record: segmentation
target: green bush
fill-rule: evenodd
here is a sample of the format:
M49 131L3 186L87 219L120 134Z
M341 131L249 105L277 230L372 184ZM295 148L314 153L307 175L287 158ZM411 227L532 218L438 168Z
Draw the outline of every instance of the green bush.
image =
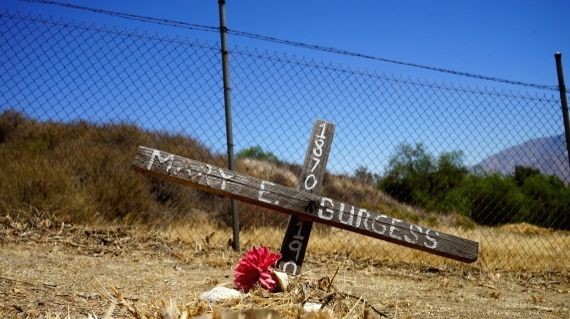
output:
M260 146L252 146L254 147L249 147L242 150L237 154L237 158L248 158L273 162L278 162L278 159L276 155L271 152L263 150Z
M499 174L492 174L487 176L481 177L472 175L465 179L461 187L460 193L467 202L463 207L468 209L464 212L476 222L483 225L489 225L493 226L508 223L514 221L516 215L520 215L524 207L524 195L512 180L505 177Z
M554 176L547 176L540 174L535 174L525 178L521 186L521 191L525 196L526 216L520 216L520 220L547 227L557 226L564 229L570 229L570 187L565 187L564 183Z
M397 199L406 203L423 207L434 211L449 212L454 208L449 206L447 198L455 188L459 186L467 174L467 170L462 163L462 152L456 152L442 153L439 157L435 157L428 153L421 143L414 146L403 144L398 147L395 154L390 159L388 171L378 184L380 189Z
M388 170L378 184L379 188L400 201L438 212L457 212L469 217L479 224L491 226L516 222L526 222L546 227L570 229L570 188L556 177L543 175L538 169L518 165L512 175L506 176L498 174L471 174L463 164L461 152L443 153L437 157L430 155L420 143L414 146L404 144L399 146L390 160Z

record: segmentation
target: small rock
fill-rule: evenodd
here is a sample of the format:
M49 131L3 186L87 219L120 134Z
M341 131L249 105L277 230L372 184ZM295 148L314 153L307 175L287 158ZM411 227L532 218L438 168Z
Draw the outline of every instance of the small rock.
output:
M289 282L287 273L278 271L274 271L274 273L277 278L278 284L281 291L286 292L288 288Z
M214 303L225 300L242 297L243 293L237 290L221 286L217 286L212 289L201 294L201 298L206 301Z
M322 304L309 302L306 302L303 306L303 311L305 312L309 312L320 311L322 306Z

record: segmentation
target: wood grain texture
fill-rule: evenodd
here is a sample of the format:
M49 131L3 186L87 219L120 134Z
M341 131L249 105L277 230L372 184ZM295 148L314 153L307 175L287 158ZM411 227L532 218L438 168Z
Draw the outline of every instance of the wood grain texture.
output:
M131 167L137 171L194 187L201 190L232 198L296 216L302 219L326 224L434 254L465 262L475 262L478 254L478 243L476 242L396 219L380 213L374 212L328 198L276 184L236 172L227 170L219 167L146 147L140 146Z
M323 179L330 152L335 129L335 124L319 120L315 123L312 131L297 189L303 191L315 194L319 193L322 186ZM280 251L282 256L278 263L279 269L292 275L298 275L301 271L312 228L312 222L303 220L292 214L289 219Z

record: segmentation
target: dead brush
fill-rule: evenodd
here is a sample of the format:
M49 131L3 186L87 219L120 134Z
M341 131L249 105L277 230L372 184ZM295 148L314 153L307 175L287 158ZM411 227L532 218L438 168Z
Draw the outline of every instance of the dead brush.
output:
M368 317L371 309L377 316L386 317L387 315L375 307L369 305L363 296L359 296L344 292L336 287L333 283L339 268L338 267L332 277L324 277L317 279L310 279L303 275L291 278L288 291L283 292L271 293L265 290L260 287L256 287L243 297L239 299L228 300L221 303L218 306L236 311L245 311L255 309L270 309L275 311L285 318L359 318ZM317 306L319 311L305 311L310 305L313 310Z
M111 319L120 310L137 319L185 319L189 318L212 319L268 319L291 318L299 319L352 318L369 318L373 316L387 317L388 315L377 308L369 304L364 297L341 291L334 284L334 279L338 271L338 267L333 276L316 279L309 279L302 275L291 279L289 291L272 293L258 286L253 288L250 292L239 298L226 300L216 304L209 304L198 297L181 306L172 300L159 302L159 305L138 306L135 300L125 297L119 289L115 287L105 288L96 278L93 282L93 289L110 303L102 319ZM312 310L307 310L308 306Z

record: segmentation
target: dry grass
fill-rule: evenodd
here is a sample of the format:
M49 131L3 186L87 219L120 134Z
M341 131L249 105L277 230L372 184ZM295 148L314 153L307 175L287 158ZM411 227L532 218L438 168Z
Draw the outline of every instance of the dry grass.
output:
M240 318L249 319L261 319L296 318L311 319L324 318L368 318L371 311L377 316L386 317L386 314L376 307L368 303L364 297L341 291L337 288L338 284L334 282L335 277L322 277L318 279L306 277L302 275L291 279L290 288L286 291L271 293L259 287L255 288L238 298L225 300L215 304L209 304L199 298L189 301L179 306L172 301L142 309L133 302L126 299L121 291L115 287L106 288L101 284L96 288L97 292L107 300L109 304L105 318L112 318L111 314L120 306L134 318L187 318L191 317L205 319L236 319ZM310 303L320 305L322 310L316 312L303 310L303 305Z
M307 252L309 262L326 263L330 260L351 260L362 265L397 264L410 264L471 269L486 271L561 272L570 274L570 264L564 261L570 260L570 232L550 230L524 224L513 224L496 228L486 227L477 227L470 229L443 227L441 231L471 239L480 242L479 260L472 264L461 263L373 238L335 228L318 228L312 233ZM45 241L47 237L55 235L54 240L65 245L82 249L98 243L96 253L103 253L108 250L117 255L116 244L125 252L137 245L141 244L158 247L175 244L196 255L192 260L214 266L231 264L231 254L228 243L231 236L231 229L212 222L206 218L183 223L173 223L163 227L150 228L144 225L125 226L120 224L100 228L70 224L54 216L38 210L18 212L14 215L0 216L0 244L15 238L22 240ZM281 244L284 228L274 227L261 227L241 231L240 236L241 247L245 249L255 246L265 246L278 250ZM228 251L220 255L206 256L201 253L212 249ZM188 256L184 256L183 260L190 260Z
M357 260L362 263L379 264L383 263L396 264L400 263L426 265L437 267L465 267L488 271L494 270L544 272L570 272L570 263L564 262L570 260L570 232L549 230L533 226L533 233L521 232L521 228L528 229L527 225L514 224L496 228L488 227L477 227L470 229L454 227L440 227L439 230L476 241L480 243L479 261L469 265L390 243L343 230L331 228L317 228L311 235L307 254L318 260L324 261L331 257L341 260L347 258ZM230 235L229 229L224 230L206 223L199 226L206 227L205 231L195 229L196 225L191 224L171 226L165 233L170 237L193 243L198 247L204 240L204 234L209 234L208 243L221 243L226 242ZM242 248L263 245L279 250L283 234L283 228L275 227L261 227L240 232Z
M231 232L205 220L199 223L172 225L166 229L150 230L142 225L132 226L93 227L70 224L41 211L23 212L19 215L0 218L0 317L63 318L180 318L212 314L212 306L199 299L200 293L219 285L232 286L231 274L240 254L232 252L226 244ZM343 232L317 232L313 235L302 276L293 278L289 291L273 294L257 289L237 300L224 302L219 306L236 311L255 309L274 309L285 318L334 318L353 319L367 317L376 318L384 314L391 318L426 317L450 318L548 318L568 316L567 298L570 287L570 271L565 267L555 268L539 263L522 264L508 271L492 269L489 259L494 251L482 250L480 263L465 265L420 253L403 258L407 250L378 240L364 241L362 236ZM497 229L484 228L464 231L463 236L495 236L502 240L541 239L563 247L568 245L568 233L553 232L531 235ZM278 244L284 230L272 227L242 232L242 247L260 244ZM305 301L325 304L326 313L309 315L298 310ZM353 245L340 252L330 242L345 235ZM568 253L558 250L560 260L567 260ZM360 250L361 245L374 245L370 250Z
M215 154L195 140L178 135L147 132L128 124L93 125L85 122L61 123L46 122L42 124L19 113L7 111L0 115L0 155L4 160L0 170L0 212L27 209L31 207L50 212L76 222L91 223L105 223L118 220L153 224L176 219L184 212L187 219L192 215L187 213L197 209L222 212L225 206L213 196L179 185L143 176L129 168L137 145L146 145L223 166L223 157ZM214 218L221 218L219 213Z
M278 184L290 187L295 187L298 182L298 177L292 173L289 169L267 161L263 161L254 159L245 158L238 161L238 170L242 173L258 177L265 180L269 180L277 184Z

